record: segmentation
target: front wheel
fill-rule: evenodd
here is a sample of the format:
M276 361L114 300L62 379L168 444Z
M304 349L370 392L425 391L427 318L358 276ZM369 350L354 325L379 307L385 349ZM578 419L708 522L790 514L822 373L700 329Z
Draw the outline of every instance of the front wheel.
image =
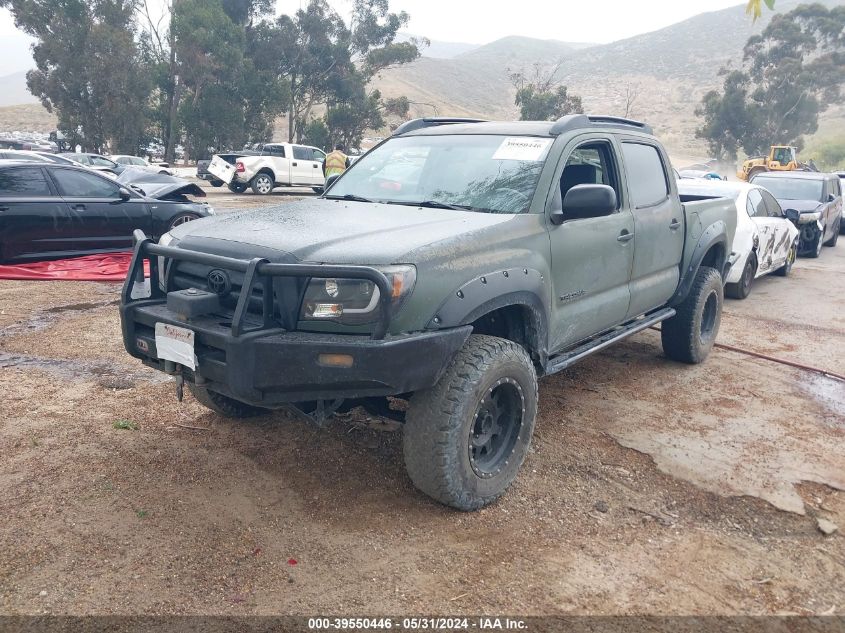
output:
M756 256L752 252L748 258L741 277L738 283L733 283L725 285L725 294L729 297L742 300L746 298L750 293L751 287L756 274L757 267Z
M834 227L833 234L831 238L826 242L824 244L825 246L832 247L836 246L839 237L841 225L841 219L838 219Z
M274 179L268 173L260 173L254 177L251 182L251 187L254 194L261 195L268 195L272 192L275 185Z
M443 504L465 511L475 510L490 504L500 497L512 483L527 454L537 414L537 380L534 366L527 352L518 344L501 338L484 335L472 335L450 364L445 373L434 387L417 393L411 398L403 436L404 459L409 476L418 489Z
M778 276L787 277L790 273L795 261L797 257L798 241L796 240L791 246L784 264L775 272Z
M198 219L199 217L198 215L191 213L183 213L176 216L171 220L169 226L168 231L188 222Z
M809 251L807 255L811 258L819 258L822 251L823 243L823 230L814 228L806 228L804 232L805 241L808 245L807 250ZM812 233L813 235L812 239L806 239L807 236Z
M666 355L673 360L691 364L696 364L704 361L713 347L719 329L723 303L723 289L721 276L716 269L702 266L697 272L695 279L687 297L677 308L677 314L662 323L661 330L662 345Z
M245 183L236 182L232 181L234 182L228 184L228 189L232 192L237 194L241 194L245 192L249 185Z

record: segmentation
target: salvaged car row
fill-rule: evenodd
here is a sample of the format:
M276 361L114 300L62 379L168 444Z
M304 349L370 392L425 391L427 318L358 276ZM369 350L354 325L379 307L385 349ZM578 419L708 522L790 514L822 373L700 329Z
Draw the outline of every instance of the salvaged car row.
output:
M724 295L747 298L755 279L770 272L788 276L798 255L818 256L823 245L834 246L842 226L841 185L838 176L798 171L756 174L749 184L676 178L664 148L644 123L612 117L569 115L555 122L493 122L437 118L408 121L339 176L327 179L322 197L188 222L212 212L185 197L202 192L164 174L129 168L116 181L80 167L15 161L0 162L1 258L58 257L55 219L67 217L67 226L89 227L88 204L115 213L112 245L134 233L135 252L119 306L125 350L147 365L176 377L179 396L185 384L200 403L223 415L242 418L285 406L321 425L330 415L359 406L402 422L405 463L411 480L423 492L449 506L471 511L497 500L514 480L528 450L536 418L538 378L561 371L586 356L658 323L666 357L685 363L702 363L716 342ZM280 182L324 187L317 149L276 143L255 154L217 158L206 168L210 178L264 195ZM153 283L139 283L147 264ZM87 182L90 189L71 188L70 180Z

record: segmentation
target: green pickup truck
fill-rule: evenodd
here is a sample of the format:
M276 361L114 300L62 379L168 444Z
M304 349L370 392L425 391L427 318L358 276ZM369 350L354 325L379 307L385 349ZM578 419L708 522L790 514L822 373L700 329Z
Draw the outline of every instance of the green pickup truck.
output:
M734 203L725 199L684 199L679 197L667 154L644 123L610 117L571 115L554 122L489 122L444 118L410 120L328 185L323 197L191 222L164 235L157 244L138 231L132 269L122 292L121 313L125 348L146 364L176 376L179 396L184 382L200 403L223 415L240 418L287 406L317 422L357 406L403 422L404 459L413 484L436 500L464 511L480 508L499 498L513 481L528 452L538 407L538 377L552 374L617 341L661 322L663 352L672 360L695 364L706 359L718 332L736 222ZM149 263L152 283L144 281L143 264Z

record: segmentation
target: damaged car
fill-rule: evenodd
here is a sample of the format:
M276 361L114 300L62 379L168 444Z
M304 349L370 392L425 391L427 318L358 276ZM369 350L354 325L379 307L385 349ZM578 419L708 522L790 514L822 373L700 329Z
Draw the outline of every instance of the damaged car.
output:
M133 231L140 229L157 237L186 222L213 214L213 209L208 205L191 200L189 196L204 196L202 190L194 184L177 178L143 172L143 180L119 182L84 168L51 163L38 163L0 159L0 263L8 264L57 259L127 250L131 248ZM150 179L165 179L172 182L150 182Z
M754 177L751 182L770 191L786 211L792 218L800 232L799 254L815 258L820 256L823 246L836 246L842 222L842 199L840 179L836 175L816 172L794 172L768 172Z
M788 276L796 259L799 246L799 231L770 192L760 186L738 182L691 180L678 181L679 192L689 199L729 198L735 202L737 217L737 227L732 246L731 268L726 278L725 294L731 298L744 299L749 295L754 280L770 273ZM798 214L793 211L793 219L797 221Z

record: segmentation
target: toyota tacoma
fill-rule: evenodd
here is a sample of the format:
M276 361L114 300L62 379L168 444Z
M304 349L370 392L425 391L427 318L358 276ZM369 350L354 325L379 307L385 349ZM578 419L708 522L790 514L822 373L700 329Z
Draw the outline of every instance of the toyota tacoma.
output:
M176 376L179 396L184 383L200 403L224 416L244 417L287 406L317 422L356 406L403 421L403 453L410 478L419 489L442 503L464 510L478 509L499 498L513 481L528 452L538 408L538 377L552 374L617 341L660 323L663 351L671 360L697 364L708 356L718 332L736 222L732 200L680 198L667 154L646 124L612 117L569 115L555 122L489 122L439 118L408 121L339 177L331 178L324 196L317 198L193 222L170 231L157 244L137 231L133 263L121 300L122 333L127 351L150 366ZM145 263L155 283L142 283Z

